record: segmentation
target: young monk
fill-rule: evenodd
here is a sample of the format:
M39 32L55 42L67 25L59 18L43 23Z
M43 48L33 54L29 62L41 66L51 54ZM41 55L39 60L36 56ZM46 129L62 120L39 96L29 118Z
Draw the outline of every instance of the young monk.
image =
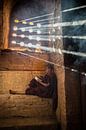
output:
M56 75L54 71L54 65L50 64L48 64L46 68L46 72L44 76L36 77L31 80L29 84L29 88L28 86L26 90L24 91L26 92L21 92L10 90L9 89L11 95L12 94L22 94L31 95L35 95L41 97L48 98L52 98L53 111L54 110L56 110L57 106L57 100L58 102L57 93L57 79Z

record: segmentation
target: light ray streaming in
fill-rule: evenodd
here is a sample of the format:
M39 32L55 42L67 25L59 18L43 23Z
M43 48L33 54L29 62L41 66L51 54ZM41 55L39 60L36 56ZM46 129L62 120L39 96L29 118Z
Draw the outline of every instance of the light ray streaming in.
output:
M69 67L62 66L53 62L40 58L39 58L35 56L30 55L32 54L27 54L19 51L16 53L20 54L31 57L31 58L35 58L35 59L43 61L47 63L54 64L55 66L62 67L65 71L66 69L76 73L80 74L84 76L86 76L86 73L84 72L79 72L78 70L69 68Z

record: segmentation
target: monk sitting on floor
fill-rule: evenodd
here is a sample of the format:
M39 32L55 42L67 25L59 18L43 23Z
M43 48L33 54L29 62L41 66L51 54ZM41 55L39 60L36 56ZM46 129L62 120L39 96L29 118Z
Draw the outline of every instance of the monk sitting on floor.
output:
M9 89L10 94L22 94L31 95L35 95L41 97L48 98L52 98L53 104L53 110L56 110L57 106L57 79L56 75L54 71L54 66L52 64L48 64L46 69L46 73L45 75L40 77L36 77L31 80L29 84L29 88L28 86L26 90L24 91L26 92L21 92L10 90Z

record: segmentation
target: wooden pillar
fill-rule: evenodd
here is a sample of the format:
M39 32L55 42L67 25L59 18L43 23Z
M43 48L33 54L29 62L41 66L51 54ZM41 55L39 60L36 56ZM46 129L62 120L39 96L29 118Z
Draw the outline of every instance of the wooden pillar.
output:
M11 6L12 8L11 3L12 5L12 0L4 0L3 5L3 39L4 49L7 49L8 47L9 31L10 19Z
M0 49L4 48L3 47L3 3L4 2L0 1Z
M52 62L55 63L55 67L58 80L58 90L57 88L58 92L57 90L58 96L58 106L56 114L57 114L58 122L59 123L62 130L66 130L67 125L66 110L66 100L65 85L65 71L63 67L64 65L64 58L63 54L61 54L57 52L56 52L54 53L53 53L50 55L51 59ZM56 20L55 22L61 23L62 21L61 6L61 0L55 0L55 9L54 16L57 17L58 17L58 21ZM63 48L63 41L60 37L60 39L56 39L55 43L54 44L55 49L59 50L58 49L58 48L62 50ZM59 30L58 28L58 26L55 31L56 34L54 35L62 35L62 29L61 26Z

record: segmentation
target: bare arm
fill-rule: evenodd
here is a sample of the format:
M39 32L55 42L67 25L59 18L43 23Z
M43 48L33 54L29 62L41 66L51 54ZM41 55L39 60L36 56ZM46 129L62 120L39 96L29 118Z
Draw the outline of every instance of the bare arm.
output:
M45 87L48 87L49 85L49 83L46 83L42 82L39 78L35 79L42 85Z
M38 81L39 83L45 87L48 87L49 85L49 83L43 83L42 81Z

